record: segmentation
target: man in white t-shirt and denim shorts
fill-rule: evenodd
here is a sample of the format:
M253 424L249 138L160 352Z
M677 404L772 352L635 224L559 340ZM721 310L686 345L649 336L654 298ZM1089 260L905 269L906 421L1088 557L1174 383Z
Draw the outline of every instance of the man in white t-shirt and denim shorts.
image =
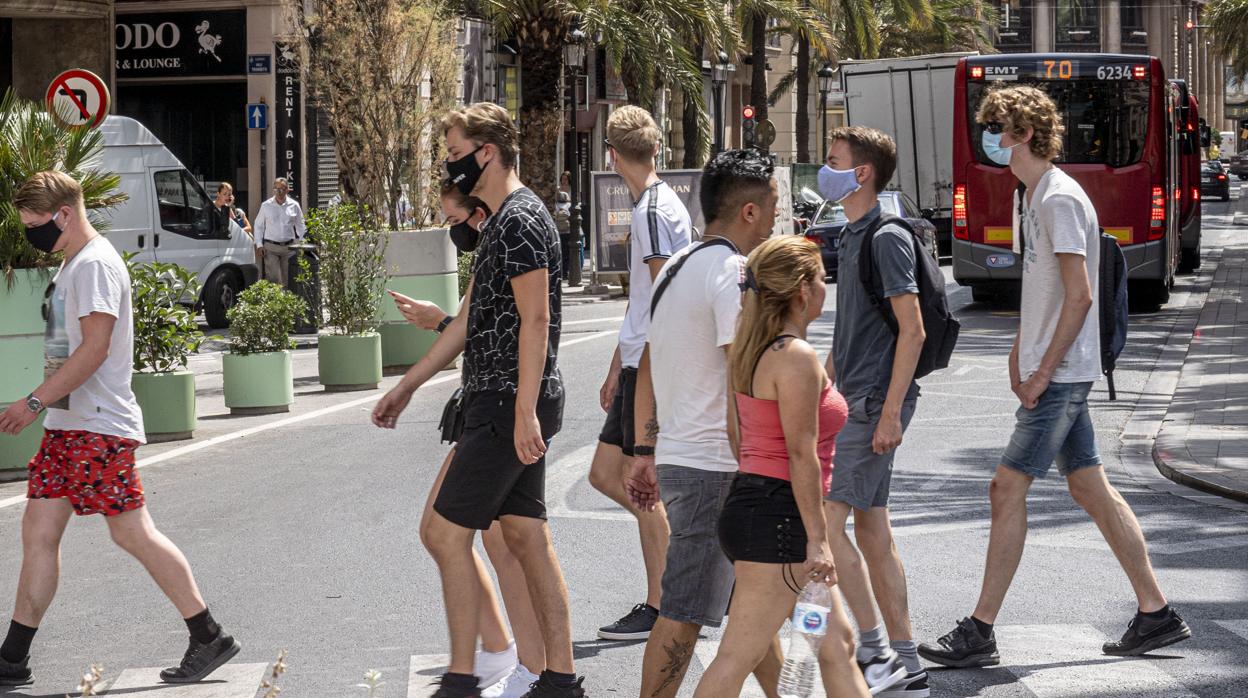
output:
M739 313L745 256L771 233L778 196L770 158L751 149L721 152L706 165L701 178L700 200L708 227L702 241L674 254L658 277L647 343L640 363L636 391L636 442L626 487L635 506L648 512L663 503L671 530L662 582L660 616L649 636L643 661L641 696L667 698L677 695L702 626L719 627L727 610L734 579L733 566L723 552L717 535L720 513L739 465L726 427L729 411L727 360ZM780 664L778 651L771 652L756 671L763 685L775 689ZM656 419L657 443L654 431L643 426Z
M46 410L41 448L28 465L28 499L22 524L23 554L12 621L0 649L0 687L31 683L28 652L38 627L56 592L60 569L60 540L71 516L103 515L113 540L142 564L184 619L191 637L182 663L159 673L165 683L198 683L237 654L242 647L216 623L202 599L185 556L152 522L135 462L135 451L145 440L142 412L130 387L133 364L133 326L130 279L126 264L110 242L88 222L81 185L65 173L48 171L35 174L17 190L13 202L26 229L27 242L44 253L62 252L65 260L45 295L45 379L25 400L12 404L0 417L0 433L17 435ZM117 604L133 604L126 591L118 596Z
M1087 404L1091 388L1101 375L1098 297L1100 234L1096 211L1080 185L1052 163L1061 153L1062 122L1054 103L1043 91L1027 85L990 91L979 108L976 120L981 127L981 151L987 160L1009 168L1026 187L1019 222L1024 268L1019 331L1009 358L1010 383L1020 402L1015 429L991 484L992 528L981 593L974 612L934 644L922 644L918 654L931 661L950 667L979 667L1000 664L993 627L1021 557L1027 532L1026 497L1032 481L1045 476L1055 461L1075 501L1092 517L1125 572L1137 598L1137 611L1121 640L1104 643L1103 652L1114 656L1139 655L1187 639L1192 633L1181 617L1168 605L1153 572L1142 532L1131 508L1106 478ZM1045 641L1059 646L1068 639L1056 631Z
M601 404L607 414L588 479L596 489L630 511L637 518L647 579L647 598L620 619L597 630L599 638L613 640L634 640L647 638L658 616L661 592L660 584L670 533L662 506L648 512L633 507L625 491L623 479L628 459L634 456L635 426L634 400L637 370L645 344L649 322L652 284L669 257L690 244L693 228L688 211L674 190L659 178L654 165L663 135L646 110L630 105L614 110L607 123L607 140L616 172L621 175L634 200L630 233L629 302L610 369L600 391Z

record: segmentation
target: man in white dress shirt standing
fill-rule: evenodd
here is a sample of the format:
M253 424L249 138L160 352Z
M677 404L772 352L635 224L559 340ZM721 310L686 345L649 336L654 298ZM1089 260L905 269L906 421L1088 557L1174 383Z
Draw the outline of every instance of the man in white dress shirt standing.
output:
M298 202L288 196L289 188L286 178L276 178L273 189L274 196L263 203L254 223L254 239L257 250L257 262L261 266L263 278L286 288L289 281L289 262L295 251L288 246L302 241L306 234L306 226L302 210Z

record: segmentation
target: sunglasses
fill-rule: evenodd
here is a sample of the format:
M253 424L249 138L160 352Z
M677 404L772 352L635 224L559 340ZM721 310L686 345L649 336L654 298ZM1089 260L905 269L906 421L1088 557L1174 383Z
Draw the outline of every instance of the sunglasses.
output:
M992 121L994 122L988 122L983 125L984 130L991 134L997 135L1003 133L1004 127L1000 122Z

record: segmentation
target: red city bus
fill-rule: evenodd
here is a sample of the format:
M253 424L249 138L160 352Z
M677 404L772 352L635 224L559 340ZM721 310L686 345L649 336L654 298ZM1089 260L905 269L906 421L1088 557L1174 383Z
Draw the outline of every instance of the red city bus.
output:
M1016 289L1022 274L1022 261L1012 251L1012 200L1018 181L1011 172L988 159L981 148L981 128L973 118L984 96L994 85L1023 83L1041 88L1054 99L1065 126L1062 152L1056 163L1082 185L1096 209L1101 227L1118 239L1126 257L1133 301L1157 307L1168 301L1179 257L1180 182L1178 138L1178 89L1166 79L1160 60L1149 56L1105 54L1008 54L966 57L956 66L953 127L954 189L953 230L953 275L960 284L971 287L974 300L988 300L1003 287Z
M1180 230L1181 248L1178 269L1180 273L1192 272L1200 267L1201 220L1200 185L1201 152L1199 142L1199 112L1196 97L1190 94L1185 80L1171 80L1179 92L1180 118L1177 123L1180 155Z

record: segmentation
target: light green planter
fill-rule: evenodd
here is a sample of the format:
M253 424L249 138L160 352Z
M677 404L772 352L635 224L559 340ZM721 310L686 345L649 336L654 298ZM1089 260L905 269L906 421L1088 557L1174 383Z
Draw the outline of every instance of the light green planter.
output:
M44 322L41 315L41 308L44 292L52 278L49 272L31 269L14 270L14 282L11 288L0 274L0 368L0 410L12 403L24 400L43 380L44 352ZM29 462L38 449L43 435L42 424L42 416L16 436L0 434L0 479L23 477Z
M434 302L448 314L455 315L459 301L456 256L446 228L390 232L384 261L390 276L385 287L418 300ZM416 363L431 347L437 336L435 332L419 329L405 321L389 294L383 294L378 310L379 332L381 336L383 365L387 369L404 369Z
M225 403L234 415L249 415L287 412L294 399L292 357L290 351L279 351L245 355L225 354L223 358L224 392Z
M196 426L195 376L192 372L185 370L167 373L134 373L132 377L132 389L143 412L144 428L148 443L154 443L190 439Z
M330 392L369 390L377 388L382 377L381 337L376 332L359 335L320 335L318 346L318 366L320 383Z

